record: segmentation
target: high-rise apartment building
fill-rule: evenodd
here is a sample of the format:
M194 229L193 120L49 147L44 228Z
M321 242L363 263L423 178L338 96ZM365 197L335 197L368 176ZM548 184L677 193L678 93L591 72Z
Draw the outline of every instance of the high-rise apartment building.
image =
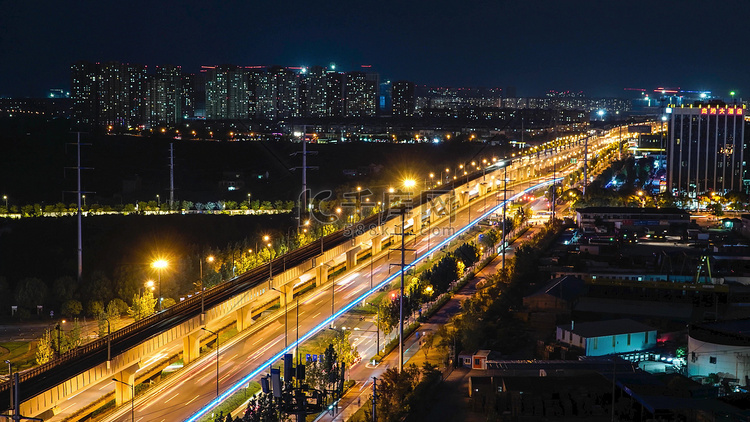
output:
M100 63L78 62L71 66L71 97L73 101L73 117L75 125L109 127L120 129L125 129L138 126L143 122L146 114L146 97L147 75L145 66L112 62Z
M410 117L414 116L415 106L415 84L408 81L397 81L393 83L392 92L392 115L395 117Z
M345 91L345 117L366 117L375 116L377 109L378 87L377 78L374 78L363 72L349 72L346 74Z
M250 94L248 85L247 70L233 65L223 65L221 66L204 66L206 73L205 93L206 97L206 118L215 120L226 119L247 119L249 115L249 100Z
M149 125L154 126L164 125L169 126L174 126L183 119L182 108L184 103L183 98L183 83L181 67L168 65L169 66L157 66L155 75L149 78L147 94L148 98L146 106Z
M667 156L667 189L677 197L692 198L711 192L722 194L731 191L739 191L748 192L750 178L746 161L749 153L744 118L747 110L742 107L718 102L712 102L707 104L696 103L696 105L667 108L668 123Z
M344 93L345 77L344 73L332 71L329 71L326 75L326 113L327 117L342 117L344 114Z
M286 119L300 116L299 87L299 73L293 70L281 67L277 67L269 70L273 74L277 88L276 109L276 119Z
M93 63L81 61L76 63L71 66L71 89L72 111L72 121L75 126L90 127L98 126L98 102L99 94L97 82L97 65Z
M276 120L294 117L298 117L300 112L300 81L298 72L293 70L278 66L274 66L264 71L260 71L255 74L255 106L256 110L255 115L258 118L268 120Z
M328 117L326 96L327 92L327 73L326 69L320 66L313 66L307 70L303 78L304 94L304 109L302 114L306 117Z

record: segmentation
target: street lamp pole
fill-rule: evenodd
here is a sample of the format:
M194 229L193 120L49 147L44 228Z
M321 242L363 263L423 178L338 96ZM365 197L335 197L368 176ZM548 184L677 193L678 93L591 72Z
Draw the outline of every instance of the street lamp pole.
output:
M504 177L503 214L503 231L501 244L502 250L502 269L505 269L505 261L506 247L505 243L506 233L506 217L507 195L507 161L504 167Z
M162 306L162 302L161 279L161 274L162 270L168 266L168 261L161 259L153 262L151 266L157 269L158 277L158 293L159 297L158 299L159 311L163 310Z
M131 422L134 422L134 401L135 395L134 384L130 384L112 377L113 382L114 381L120 383L127 386L131 387Z
M332 294L331 305L332 313L331 328L333 328L333 316L335 313L335 302L334 298L335 292L335 276L332 275L331 284L332 282ZM327 263L323 262L322 264L327 266L329 269L333 269L333 267Z
M298 351L299 345L299 297L297 297L296 300L296 304L295 308L296 312L296 338L295 353L297 356L297 363L299 366L299 355Z
M13 381L12 364L10 360L4 360L6 361L4 362L8 364L9 377L10 385L10 408L11 412L10 413L12 416L14 408L13 385Z
M111 359L111 328L109 319L108 316L106 320L108 329L107 336L107 367L109 370Z
M61 356L61 332L62 328L60 324L61 323L58 323L55 328L57 330L58 336L57 334L58 339L57 346L57 357L60 358Z
M217 333L205 328L206 327L201 327L202 330L210 333L215 335L216 337L216 392L217 398L219 395L219 337L218 333Z
M380 305L371 302L367 302L371 305L376 306L377 310L376 317L376 349L377 353L375 354L380 354L379 339L379 321Z

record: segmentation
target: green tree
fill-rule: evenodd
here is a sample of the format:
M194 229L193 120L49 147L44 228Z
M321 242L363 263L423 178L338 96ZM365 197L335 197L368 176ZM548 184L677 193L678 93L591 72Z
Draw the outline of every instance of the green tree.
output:
M75 317L81 314L83 310L82 304L76 300L71 299L65 301L62 305L61 310L61 314L66 317L70 318Z
M359 356L357 348L353 346L350 340L351 331L345 330L335 330L335 333L332 344L340 361L344 362L349 367L354 363Z
M399 421L411 411L411 399L415 388L419 381L419 369L412 364L405 367L400 374L396 368L390 368L383 373L380 378L379 400L377 404L378 420L384 422L394 422Z
M104 312L104 306L101 301L91 300L86 303L86 315L93 317L97 317L99 314Z
M122 300L118 298L115 298L108 303L106 311L108 314L118 318L122 315L126 314L129 307L128 307L127 303Z
M480 243L484 246L485 249L490 249L499 241L500 237L498 230L492 229L480 235L479 238Z
M102 303L106 303L113 298L112 283L103 271L94 271L86 284L86 292L89 299L100 301Z
M279 416L280 414L278 404L271 393L261 393L249 400L242 422L281 422Z
M52 291L54 295L56 300L60 303L76 298L77 284L76 280L72 277L68 276L58 277L53 283Z
M720 217L724 215L723 208L721 204L717 202L715 202L708 205L707 209L711 211L715 216Z
M37 349L35 353L36 362L38 365L42 365L50 361L54 358L54 351L51 336L50 330L46 330L43 335L38 341L37 345Z
M132 306L127 310L128 315L138 321L154 313L157 300L154 297L151 291L147 289L143 294L135 294L133 297Z
M44 305L47 295L47 286L43 281L37 278L25 278L18 283L14 295L17 305L31 311L35 310L37 305Z

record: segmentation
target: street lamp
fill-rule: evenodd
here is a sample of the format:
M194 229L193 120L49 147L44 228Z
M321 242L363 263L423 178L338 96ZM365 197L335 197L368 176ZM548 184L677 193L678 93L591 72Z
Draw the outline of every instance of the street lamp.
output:
M361 192L361 188L362 187L358 186L356 187L357 193L357 198L356 211L358 212L359 216L358 216L360 221L362 218L362 207Z
M204 306L204 276L202 266L203 268L203 259L201 259L200 261L199 259L200 267L200 277L201 287L200 285L201 290L200 294L201 298L201 318L204 318L205 311ZM206 259L207 262L212 263L214 262L214 257L209 255Z
M335 291L335 276L332 275L332 280L331 278L332 286L332 301L331 299L332 314L331 327L333 327L333 316L335 312L335 303L334 299ZM327 263L323 262L322 264L327 266L329 269L333 269L333 267Z
M62 321L56 324L55 329L57 330L58 336L57 334L58 339L57 346L57 353L59 359L61 356L61 336L62 328L61 324L63 324L67 321L63 320Z
M12 364L10 360L5 360L5 363L8 364L8 369L10 385L10 407L8 408L12 411L10 413L12 414L14 404L13 389L13 381Z
M5 202L6 214L10 213L9 212L8 200L8 196L7 195L3 195L3 198Z
M134 384L130 384L112 377L112 381L131 387L131 422L134 422L134 403L135 393Z
M152 267L157 269L158 277L158 293L159 297L158 301L159 307L159 311L163 310L162 309L162 303L161 280L161 274L162 270L168 266L168 262L164 259L160 259L153 262Z
M270 236L266 235L264 235L263 239L266 244L267 249L269 254L269 286L270 284L273 276L272 275L272 244L270 241Z
M158 194L156 194L157 204L158 207L160 207L160 195Z
M376 346L377 354L381 353L380 352L379 341L379 322L380 304L376 304L372 302L366 302L372 306L376 306L377 310L376 315Z
M202 330L210 333L215 335L216 337L216 392L217 398L219 395L219 337L218 333L212 331L204 327L201 327Z
M107 369L109 369L111 364L111 328L109 318L108 316L105 320L107 323L107 330L108 328L107 337Z
M86 194L82 195L83 205L84 209L86 206L86 200L85 202L86 196L84 195Z

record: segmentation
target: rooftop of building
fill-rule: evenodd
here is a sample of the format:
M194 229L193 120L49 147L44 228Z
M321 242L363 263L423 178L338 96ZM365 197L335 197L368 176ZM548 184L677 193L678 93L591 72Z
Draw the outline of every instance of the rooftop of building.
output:
M605 213L638 214L659 214L663 215L676 214L689 216L688 212L679 208L663 208L649 207L645 208L629 207L586 207L584 208L580 208L576 210L578 214L585 213Z
M728 320L695 324L691 324L689 328L689 336L697 340L713 343L734 346L750 346L750 318L743 318L745 319Z
M585 282L578 277L565 275L565 276L554 279L541 289L528 296L529 297L548 295L567 301L571 301L579 297L585 291Z
M577 324L573 323L571 328L571 324L557 326L560 328L578 335L585 338L590 338L614 335L652 331L656 331L656 328L638 322L627 318L621 319L580 323Z

